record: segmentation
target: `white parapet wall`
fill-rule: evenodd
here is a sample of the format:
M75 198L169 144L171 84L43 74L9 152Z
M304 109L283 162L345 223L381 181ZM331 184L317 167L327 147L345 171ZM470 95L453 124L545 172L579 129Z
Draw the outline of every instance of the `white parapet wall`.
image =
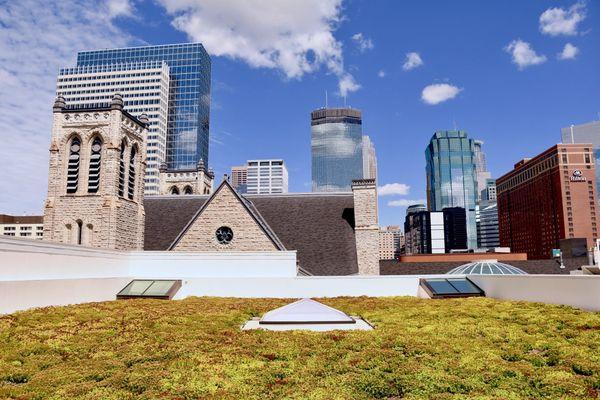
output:
M297 277L296 252L193 253L149 252L122 252L56 244L24 239L0 237L0 314L36 307L114 300L117 292L132 279L181 279L183 284L175 298L180 299L190 296L302 298L309 297L364 296L418 296L419 278L448 277L443 275L411 276L385 276ZM509 300L524 300L567 305L588 310L600 311L600 276L586 275L522 275L510 276L470 275L470 279L483 289L488 297Z

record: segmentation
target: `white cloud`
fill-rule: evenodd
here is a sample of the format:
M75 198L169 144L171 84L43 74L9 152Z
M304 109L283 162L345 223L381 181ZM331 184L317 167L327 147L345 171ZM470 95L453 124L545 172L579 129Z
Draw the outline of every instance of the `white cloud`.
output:
M192 40L201 42L212 56L223 56L241 60L255 68L268 68L280 70L288 79L300 78L304 75L318 70L323 66L338 77L340 94L344 95L360 87L344 69L343 62L342 45L333 35L342 18L341 0L281 0L274 2L259 0L248 0L243 3L237 0L158 0L173 18L172 25L177 29L185 33Z
M578 53L579 53L579 49L575 46L570 43L567 43L564 47L562 51L562 52L557 55L558 59L563 60L575 59Z
M378 187L378 196L399 195L407 195L410 190L410 186L402 183L389 183Z
M429 85L423 89L421 97L422 101L430 105L435 105L448 100L452 99L458 95L463 89L449 84L433 84Z
M129 0L107 0L106 4L108 9L108 15L112 18L122 16L133 16L133 7Z
M0 127L3 143L0 147L0 212L20 214L24 212L37 214L41 211L46 194L48 162L48 150L50 142L52 110L58 68L74 65L77 51L128 44L131 38L112 24L109 3L90 0L53 2L52 5L36 0L6 1L0 9L0 103L2 107L0 114Z
M552 36L565 35L577 35L577 25L586 18L586 13L584 2L578 2L566 10L562 8L549 8L540 15L539 22L539 27L541 32Z
M374 44L370 38L366 38L362 33L357 33L352 36L352 38L356 45L360 51L360 52L364 52L368 50L370 50L374 48Z
M387 205L391 207L406 207L417 204L425 204L426 201L423 199L414 200L406 199L400 199L396 200L388 201Z
M402 68L404 69L402 70L408 71L423 65L423 62L419 54L415 52L411 52L406 54L406 58Z
M547 60L546 56L542 55L538 55L533 49L530 44L519 39L513 40L510 44L505 47L505 51L512 55L512 62L517 65L520 70L521 70L529 66L535 65L543 63Z
M379 70L377 75L378 75L379 78L384 78L386 76L386 72L383 70Z

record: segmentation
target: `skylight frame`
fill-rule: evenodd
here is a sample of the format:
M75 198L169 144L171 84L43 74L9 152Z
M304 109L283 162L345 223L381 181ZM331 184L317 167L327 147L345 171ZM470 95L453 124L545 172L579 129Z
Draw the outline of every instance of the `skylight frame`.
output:
M477 297L485 297L485 292L471 280L466 277L462 278L455 277L457 278L447 277L449 278L422 278L419 280L419 284L432 299L456 298ZM449 285L456 291L456 293L450 292L441 293L435 287L431 285L429 281L443 282ZM453 285L451 281L464 281L477 290L468 292L461 290L457 285Z
M182 286L182 280L168 279L133 279L124 287L118 292L116 296L117 300L132 299L137 299L141 298L148 299L154 299L171 300ZM166 282L172 282L171 286L162 294L152 294L146 295L145 293L149 291L158 281L159 283ZM144 290L141 294L123 294L127 289L134 285L135 282L151 282Z

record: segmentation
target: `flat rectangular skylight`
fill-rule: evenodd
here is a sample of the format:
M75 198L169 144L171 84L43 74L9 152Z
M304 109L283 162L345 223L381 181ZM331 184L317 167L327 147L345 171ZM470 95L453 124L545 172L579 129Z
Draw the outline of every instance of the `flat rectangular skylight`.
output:
M426 279L420 279L420 285L431 298L443 298L462 297L485 296L485 293L480 288L467 278L430 278Z
M172 299L182 285L182 280L133 280L117 294L117 299L142 298Z

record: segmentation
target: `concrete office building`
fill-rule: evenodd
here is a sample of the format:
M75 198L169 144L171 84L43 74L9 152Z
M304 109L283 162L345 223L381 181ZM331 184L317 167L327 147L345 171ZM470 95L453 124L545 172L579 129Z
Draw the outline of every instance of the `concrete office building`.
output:
M369 136L364 135L362 141L363 172L363 177L366 179L375 179L377 182L377 161L375 149L374 145Z
M0 214L0 234L7 236L18 237L42 240L43 238L43 216L15 216L3 214Z
M597 170L600 165L600 120L598 121L593 121L588 123L577 125L573 125L561 129L562 143L591 143L593 148L593 155ZM596 175L596 189L600 191L600 177Z
M401 249L404 245L404 234L399 226L387 226L379 229L379 259L386 260L396 259L400 256Z
M451 131L438 131L433 135L425 152L426 160L427 192L428 210L440 212L446 207L463 207L466 212L468 249L475 249L477 245L476 219L477 189L475 158L475 140L467 138L467 132L455 130Z
M312 192L331 192L350 191L352 179L360 179L364 177L362 121L362 115L360 110L349 108L322 108L311 112L311 147L312 169Z
M275 194L288 192L288 172L283 159L270 159L268 160L248 160L247 165L247 194Z
M596 169L593 154L593 147L591 143L585 144L557 144L531 159L525 159L516 164L513 170L497 179L498 215L501 247L510 247L512 252L526 252L529 258L536 259L551 258L551 249L559 249L561 239L586 238L588 248L593 247L598 236L596 206L597 208Z
M149 46L83 51L78 53L76 67L88 67L107 68L111 65L131 64L152 62L159 63L165 62L168 66L169 80L169 100L167 119L166 163L168 171L194 169L201 160L209 167L209 127L210 105L211 63L209 55L200 43L182 43L180 44ZM115 93L94 92L93 88L86 88L90 95L98 97L105 95L111 96ZM127 77L121 85L126 89L135 82ZM125 104L125 112L132 109L140 104Z
M169 66L163 61L144 61L131 63L91 65L60 69L57 81L57 95L63 97L71 108L102 107L110 102L115 93L120 93L123 99L125 110L135 116L147 115L150 122L147 141L147 164L145 176L144 190L146 194L160 194L160 166L165 162L167 137L169 88Z
M485 249L489 250L500 246L499 234L497 202L496 183L494 179L486 179L485 188L481 193L481 199L478 204L476 210L476 218L478 241L478 247L481 249Z
M231 183L234 188L239 193L247 193L247 182L248 166L235 166L231 168Z
M482 197L482 192L486 187L486 181L491 178L491 174L487 168L487 164L485 154L482 149L484 142L480 140L473 140L474 150L474 154L475 170L477 185L477 196L479 201Z

